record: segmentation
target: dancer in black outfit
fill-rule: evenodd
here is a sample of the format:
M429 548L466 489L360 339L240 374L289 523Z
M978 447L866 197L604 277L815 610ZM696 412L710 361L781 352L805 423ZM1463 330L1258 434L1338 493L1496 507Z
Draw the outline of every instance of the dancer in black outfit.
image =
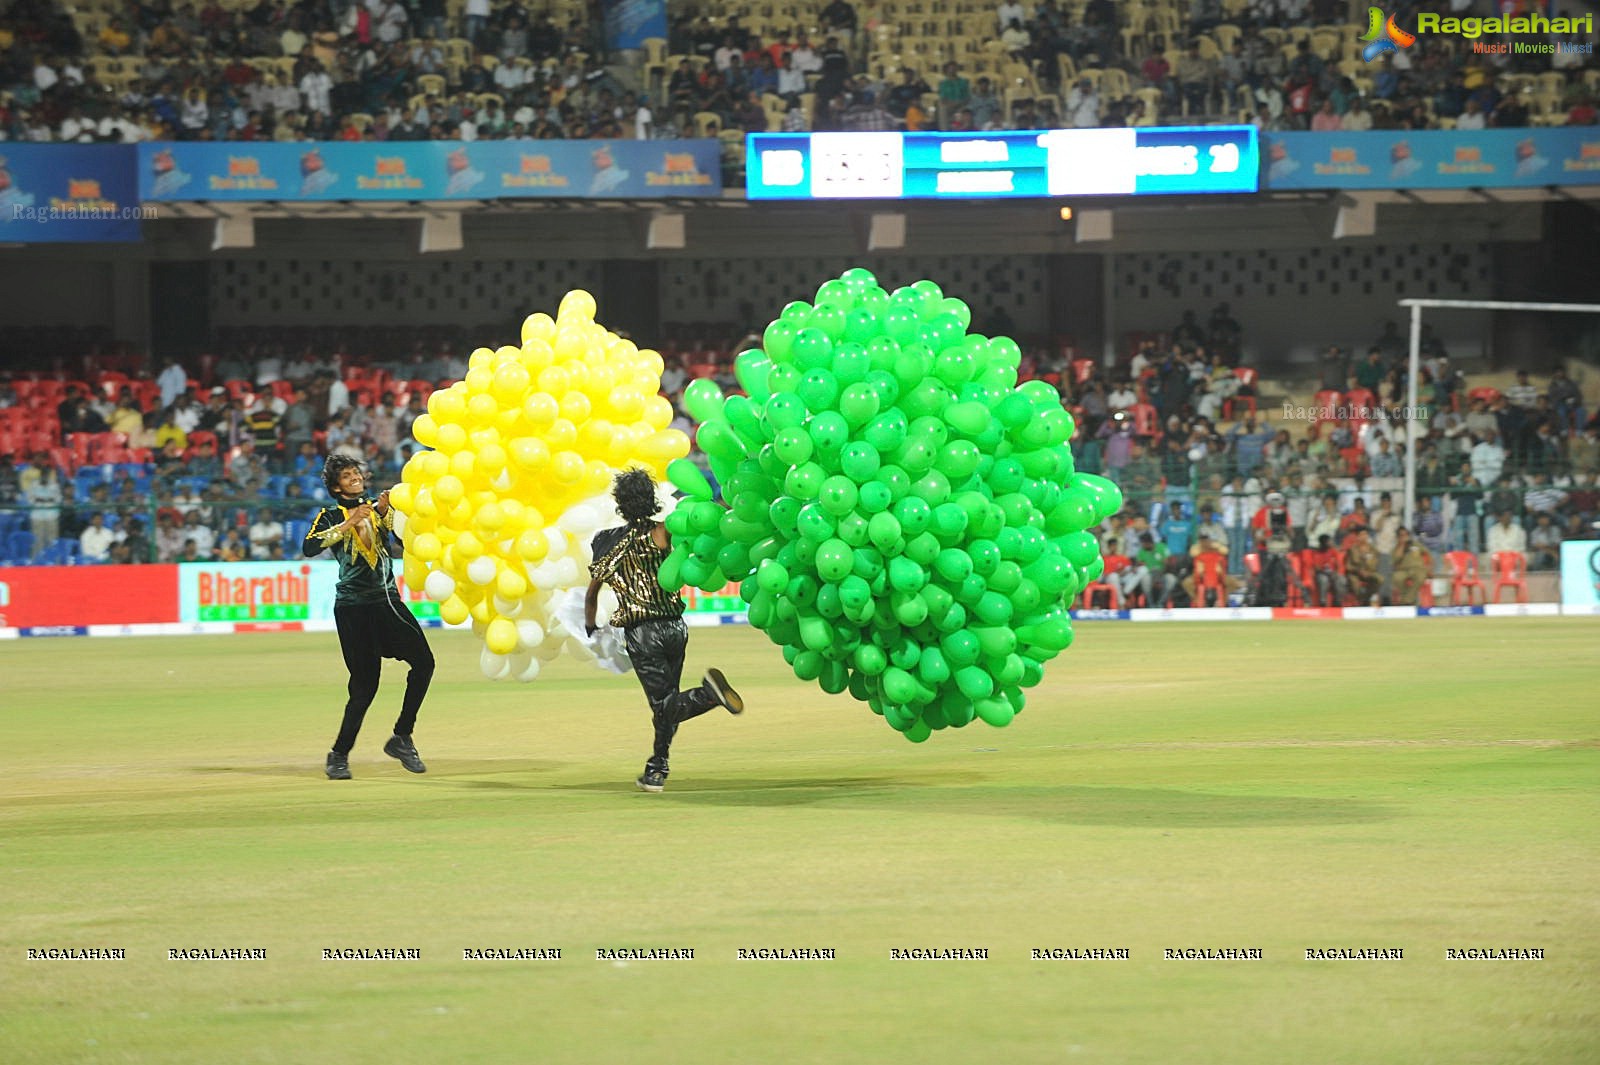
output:
M390 551L393 540L393 513L386 490L375 499L365 497L366 481L359 461L336 453L328 458L321 476L336 505L321 510L306 537L302 550L308 558L330 550L339 565L334 614L344 660L350 675L342 725L325 763L328 779L352 779L347 760L366 713L378 691L382 658L397 659L410 665L401 713L383 750L413 774L427 771L412 741L412 731L434 671L434 658L420 626L396 592Z
M668 754L679 724L720 705L734 714L743 713L744 703L719 669L708 669L699 687L679 691L689 631L682 617L686 606L678 592L661 588L658 572L671 547L667 531L654 517L660 508L654 480L646 470L634 468L617 475L612 494L626 525L599 531L592 540L593 558L584 616L590 635L594 632L601 585L610 585L619 603L610 623L623 629L630 660L651 707L654 729L654 750L635 786L646 792L662 792L669 771Z

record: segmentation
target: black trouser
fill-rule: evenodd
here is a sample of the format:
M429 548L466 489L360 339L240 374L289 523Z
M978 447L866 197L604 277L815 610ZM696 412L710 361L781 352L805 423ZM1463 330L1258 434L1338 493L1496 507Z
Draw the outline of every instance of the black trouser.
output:
M647 620L625 628L624 633L630 660L648 700L654 725L654 749L648 765L666 773L670 746L679 724L704 713L717 705L711 693L702 686L680 691L679 687L688 639L688 628L681 618Z
M353 747L367 711L378 692L382 658L401 660L410 666L402 708L393 730L397 735L410 736L434 671L434 658L419 624L403 604L387 602L335 605L334 614L344 660L349 671L348 698L341 727L332 751L347 755Z

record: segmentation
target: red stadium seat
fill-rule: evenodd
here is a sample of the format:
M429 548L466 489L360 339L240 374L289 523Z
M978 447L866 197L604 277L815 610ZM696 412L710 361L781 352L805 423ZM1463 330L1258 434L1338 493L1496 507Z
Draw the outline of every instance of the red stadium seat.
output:
M1159 434L1160 428L1160 416L1156 408L1141 397L1139 402L1135 403L1128 411L1133 423L1134 436L1153 437Z
M1481 386L1469 390L1468 395L1469 400L1481 400L1490 405L1502 397L1500 390L1487 386Z
M1324 422L1336 422L1342 420L1334 416L1334 409L1340 406L1343 401L1343 394L1340 390L1325 389L1317 392L1314 399L1314 404L1317 410L1316 424L1320 424Z
M1476 589L1480 604L1485 601L1485 587L1478 575L1478 560L1475 554L1465 551L1451 551L1445 557L1451 568L1451 605L1457 605L1463 597L1469 606L1471 602L1471 592Z
M1255 394L1233 396L1223 401L1223 418L1232 421L1234 404L1246 405L1251 413L1256 413L1258 408ZM1259 374L1256 369L1248 367L1235 367L1232 372L1239 381L1242 387L1248 387L1254 392Z
M1080 386L1089 380L1095 372L1095 360L1087 358L1078 358L1072 360L1070 365L1074 384Z
M1515 593L1517 603L1528 603L1528 591L1526 579L1527 556L1519 552L1503 551L1494 553L1492 560L1497 574L1492 586L1492 596L1495 602L1499 602L1502 588L1510 587Z
M1109 607L1114 610L1120 610L1122 605L1119 592L1115 584L1102 581L1095 581L1085 585L1079 597L1079 609L1094 609L1094 596L1101 591L1107 594Z

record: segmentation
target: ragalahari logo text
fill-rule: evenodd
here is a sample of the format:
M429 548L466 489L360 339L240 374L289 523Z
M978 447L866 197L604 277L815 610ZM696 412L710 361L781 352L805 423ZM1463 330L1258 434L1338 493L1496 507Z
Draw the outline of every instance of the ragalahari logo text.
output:
M1371 62L1383 54L1409 48L1416 40L1415 36L1400 28L1396 23L1393 15L1389 15L1377 7L1369 7L1368 30L1357 39L1368 42L1362 53L1364 61Z

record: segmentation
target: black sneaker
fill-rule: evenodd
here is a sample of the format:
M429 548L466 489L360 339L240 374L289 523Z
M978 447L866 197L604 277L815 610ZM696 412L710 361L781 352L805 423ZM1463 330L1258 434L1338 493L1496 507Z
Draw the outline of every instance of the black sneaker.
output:
M658 793L663 792L667 777L666 771L647 766L642 775L636 779L636 785L639 790L651 793Z
M426 768L410 738L393 735L383 748L384 753L400 761L406 770L417 774L426 773Z
M724 674L719 669L713 668L705 672L703 684L719 704L723 706L736 716L744 711L743 699L729 684Z
M331 751L327 756L325 769L326 775L330 780L348 780L353 778L348 765L348 755Z

